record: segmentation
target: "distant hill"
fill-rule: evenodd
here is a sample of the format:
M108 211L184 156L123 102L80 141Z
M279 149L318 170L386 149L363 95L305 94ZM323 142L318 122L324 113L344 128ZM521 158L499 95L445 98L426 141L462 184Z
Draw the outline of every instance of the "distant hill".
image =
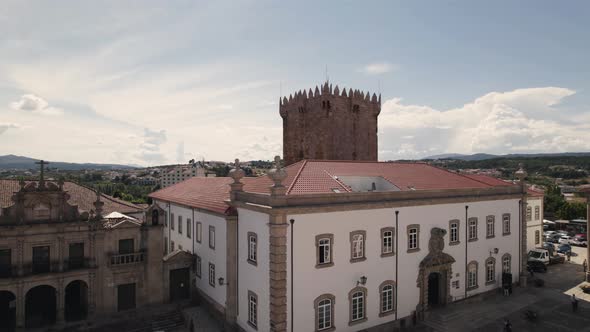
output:
M469 155L459 154L443 154L430 156L422 159L423 160L430 160L451 159L468 161L472 161L485 160L499 158L524 158L547 157L586 157L590 156L590 152L568 152L566 153L548 153L526 154L516 154L496 155L481 153Z
M109 164L85 163L76 163L56 162L50 161L48 167L52 169L69 170L79 170L92 169L99 170L122 169L131 169L136 167L127 165ZM10 155L0 156L0 169L38 169L39 165L34 164L40 159L36 159L22 156Z

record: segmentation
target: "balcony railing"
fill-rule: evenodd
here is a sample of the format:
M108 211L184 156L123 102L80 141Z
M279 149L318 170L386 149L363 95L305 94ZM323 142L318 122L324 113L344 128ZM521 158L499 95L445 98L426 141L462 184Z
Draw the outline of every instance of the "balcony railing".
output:
M60 272L59 265L59 261L50 261L52 262L33 263L29 263L23 264L23 275L38 274L49 273L53 273Z
M135 252L137 253L123 254L114 254L110 256L110 264L113 266L134 264L143 263L145 253L143 252Z

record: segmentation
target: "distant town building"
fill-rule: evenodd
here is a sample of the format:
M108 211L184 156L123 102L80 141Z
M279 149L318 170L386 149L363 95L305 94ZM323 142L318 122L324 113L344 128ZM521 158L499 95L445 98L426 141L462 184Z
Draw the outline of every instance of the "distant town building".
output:
M202 167L197 164L190 164L186 165L179 165L172 168L163 169L160 179L160 183L162 188L181 182L192 177L213 177L216 175L213 173L209 173L206 169Z

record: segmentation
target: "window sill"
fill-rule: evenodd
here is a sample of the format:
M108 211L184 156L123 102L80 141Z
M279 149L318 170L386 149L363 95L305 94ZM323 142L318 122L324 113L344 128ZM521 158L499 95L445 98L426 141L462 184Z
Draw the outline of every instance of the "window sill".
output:
M486 240L487 239L495 238L495 235L489 235L491 236L486 236Z
M476 289L480 286L476 285L475 286L469 287L466 288L467 291L471 291Z
M334 331L336 330L335 326L332 326L332 327L319 330L319 329L314 330L317 332L329 332Z
M382 252L381 257L390 257L395 255L395 252L391 252L389 253L383 253Z
M252 265L255 266L257 266L257 262L249 259L247 259L247 262Z
M352 258L350 259L350 263L354 263L361 262L366 260L366 257L362 257L358 258Z
M474 239L469 239L468 242L474 242L478 241L478 238L472 238Z
M334 263L332 262L328 263L318 264L315 265L316 269L319 269L326 268L334 266Z
M256 330L258 330L256 325L255 325L249 321L247 321L247 324L251 327Z
M458 245L462 242L459 241L454 241L456 242L451 242L450 241L449 246L453 246Z
M383 317L395 314L395 310L390 310L390 311L378 313L380 314L377 316L382 317Z
M420 248L417 248L413 249L409 249L408 248L407 253L412 253L419 252L420 250Z
M485 285L488 286L486 285L491 285L496 283L496 281L494 280L490 281L486 281Z
M507 236L512 234L509 232L507 233L503 233L503 236Z
M355 321L351 321L347 324L350 326L356 325L367 321L367 320L366 316L365 318L356 320Z

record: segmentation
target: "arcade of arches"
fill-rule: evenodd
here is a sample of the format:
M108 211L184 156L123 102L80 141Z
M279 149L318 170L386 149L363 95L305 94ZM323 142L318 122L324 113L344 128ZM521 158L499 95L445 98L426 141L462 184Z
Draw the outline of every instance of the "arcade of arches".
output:
M52 286L48 285L40 285L33 287L26 292L21 300L12 291L0 290L0 331L13 331L17 325L23 325L27 328L35 328L48 326L63 320L68 321L82 320L87 318L89 305L88 294L88 286L86 282L81 280L75 280L68 283L61 293ZM22 314L19 315L19 308ZM19 320L23 323L18 324Z

